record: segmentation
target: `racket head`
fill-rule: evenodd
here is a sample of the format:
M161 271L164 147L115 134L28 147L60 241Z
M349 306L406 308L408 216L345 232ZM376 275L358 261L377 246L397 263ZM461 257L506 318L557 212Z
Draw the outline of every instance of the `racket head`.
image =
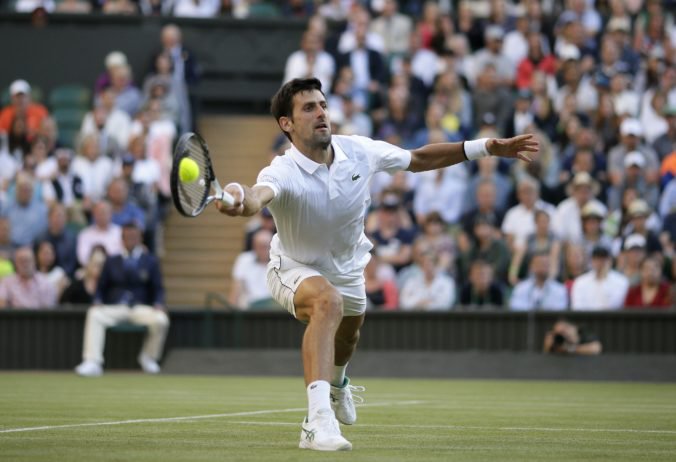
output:
M185 217L197 217L207 205L212 183L215 179L208 148L205 141L196 133L188 132L181 136L175 148L170 177L170 186L174 207ZM187 158L192 160L199 166L199 176L194 182L186 183L181 181L179 175L179 167L182 160Z

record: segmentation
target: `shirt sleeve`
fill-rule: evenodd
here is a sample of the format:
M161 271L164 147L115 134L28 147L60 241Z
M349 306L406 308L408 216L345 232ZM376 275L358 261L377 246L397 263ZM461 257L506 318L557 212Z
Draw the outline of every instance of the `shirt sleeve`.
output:
M373 140L369 138L360 136L354 136L352 137L366 153L370 160L374 172L384 171L389 173L393 173L400 170L404 170L408 168L411 162L411 152L386 142Z
M275 197L276 198L282 194L289 188L286 179L291 175L280 165L274 162L271 165L261 170L257 178L256 185L261 186L266 186L272 189Z

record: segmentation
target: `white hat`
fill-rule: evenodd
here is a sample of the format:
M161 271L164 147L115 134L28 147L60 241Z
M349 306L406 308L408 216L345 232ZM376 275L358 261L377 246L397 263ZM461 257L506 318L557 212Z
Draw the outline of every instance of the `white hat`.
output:
M602 205L595 201L590 201L581 209L581 217L583 218L596 217L600 219L605 218L605 211Z
M645 165L645 159L642 153L638 151L634 151L627 153L624 159L624 167L637 166L643 168Z
M630 32L631 28L630 20L625 17L614 17L607 23L606 29L608 32L621 31L626 32Z
M112 67L123 66L127 64L127 59L125 54L119 51L113 51L108 54L105 59L105 67L108 68Z
M14 81L10 86L10 95L13 96L20 93L26 94L30 94L31 88L27 81L20 79Z
M576 61L580 59L581 55L579 48L575 45L571 44L564 44L559 50L559 58L565 61L570 60L574 60Z
M633 135L639 137L643 136L643 128L641 123L638 119L632 118L627 118L621 123L620 130L621 135L625 136L628 135Z
M646 248L646 240L644 236L639 234L630 234L625 240L623 246L624 250L629 250L637 247L642 248Z

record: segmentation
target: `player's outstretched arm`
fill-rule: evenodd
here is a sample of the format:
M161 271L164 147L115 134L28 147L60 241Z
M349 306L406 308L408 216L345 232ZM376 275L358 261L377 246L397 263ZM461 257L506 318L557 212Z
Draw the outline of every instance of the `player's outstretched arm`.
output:
M412 156L409 171L417 172L437 169L460 163L466 160L473 160L490 155L507 158L516 158L526 161L531 161L529 154L538 152L538 143L533 134L528 134L504 139L489 138L455 143L447 143L429 144L411 151Z
M214 201L218 210L222 213L231 216L251 216L255 214L267 205L274 197L274 192L270 187L262 185L255 185L251 187L237 183L230 183L223 189L232 195L235 200L234 204L230 207L219 201Z

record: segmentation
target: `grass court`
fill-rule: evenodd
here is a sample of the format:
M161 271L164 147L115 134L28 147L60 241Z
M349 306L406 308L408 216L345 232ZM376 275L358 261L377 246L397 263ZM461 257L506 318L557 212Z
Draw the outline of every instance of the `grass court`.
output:
M83 379L71 373L0 373L0 461L306 461L573 461L676 461L676 385L602 382L578 382L354 379L355 384L367 386L365 405L359 408L359 422L354 426L341 428L354 447L352 453L318 453L296 449L306 402L302 379L294 378L146 375L113 371L98 379Z

